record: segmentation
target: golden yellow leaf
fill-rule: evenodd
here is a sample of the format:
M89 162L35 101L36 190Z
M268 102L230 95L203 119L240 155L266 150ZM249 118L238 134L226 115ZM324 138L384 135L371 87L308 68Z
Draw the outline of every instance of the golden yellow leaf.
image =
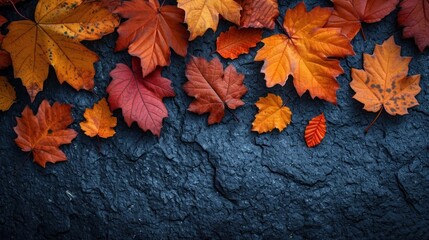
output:
M16 98L16 94L14 89L9 83L5 77L1 76L0 77L0 109L1 111L5 111L9 110L9 109L14 102Z
M229 21L238 25L240 24L240 12L242 8L238 3L233 0L178 0L178 7L185 11L185 21L188 25L188 30L190 31L190 35L189 40L193 40L198 36L202 36L209 28L216 32L219 19L219 14Z
M259 110L255 117L255 119L252 124L252 131L257 131L259 134L271 131L276 128L281 132L291 121L292 113L288 107L284 106L281 97L269 93L267 97L261 97L256 104Z
M102 138L106 138L111 137L116 133L113 128L117 125L117 121L116 117L113 117L107 102L105 98L102 98L98 103L94 105L92 109L88 107L85 111L84 116L86 121L80 123L80 126L87 136L93 137L97 135Z
M99 57L79 42L83 40L94 40L99 39L104 35L113 32L115 27L119 24L118 18L106 9L101 7L99 3L89 2L81 4L83 0L40 0L36 6L35 15L35 22L29 20L15 21L8 26L9 32L4 39L2 47L10 53L16 78L21 78L32 100L43 88L43 84L48 75L49 65L54 67L58 79L61 83L66 82L79 91L81 89L90 90L94 85L93 79L95 72L93 64Z

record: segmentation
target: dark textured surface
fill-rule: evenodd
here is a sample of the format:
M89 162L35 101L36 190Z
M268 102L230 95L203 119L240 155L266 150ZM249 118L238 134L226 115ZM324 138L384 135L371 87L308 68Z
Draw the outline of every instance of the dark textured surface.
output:
M0 239L89 239L198 238L233 238L332 239L429 239L429 76L429 50L420 53L412 40L401 40L401 30L396 23L397 10L378 23L364 25L367 41L359 34L352 42L357 55L340 61L346 73L338 78L341 88L338 92L338 106L317 100L311 100L308 94L299 99L289 79L287 86L267 89L260 70L262 63L253 61L257 48L233 61L222 60L225 65L231 63L246 76L245 83L249 90L244 99L246 105L235 111L241 122L236 122L229 112L220 124L207 126L207 116L198 116L185 110L192 99L186 96L181 87L185 81L185 63L192 54L210 59L219 56L212 53L215 48L215 38L230 25L222 20L217 33L210 31L190 44L188 57L184 59L173 54L171 65L163 70L163 76L172 80L177 96L165 101L170 117L166 118L160 139L142 131L134 124L130 129L125 124L119 110L115 115L119 117L116 136L107 140L90 139L79 130L78 122L83 120L84 109L91 106L103 96L110 79L108 74L118 62L129 63L130 57L125 52L113 53L116 34L112 34L98 41L84 43L101 57L96 66L95 89L93 93L83 91L77 92L67 85L60 86L52 69L43 91L31 106L35 110L43 98L73 104L74 128L80 133L73 143L62 148L70 160L42 168L31 161L32 157L20 150L12 141L16 136L12 129L16 124L15 116L19 116L29 99L19 80L11 81L18 93L18 100L7 113L0 113ZM362 52L372 53L375 43L380 44L393 34L404 56L413 56L409 74L421 74L421 93L417 96L420 106L410 109L410 115L394 117L384 113L366 136L362 131L376 115L364 111L361 104L352 99L353 93L348 84L350 80L350 67L362 68ZM250 131L256 108L253 103L269 92L280 94L293 112L292 124L284 131L259 135ZM310 149L305 146L303 134L306 123L322 111L326 114L328 129L327 136L320 146ZM36 2L30 0L17 6L26 15L32 17ZM11 7L1 7L0 12L10 20L19 19ZM279 0L282 18L286 8L295 6L298 1ZM317 5L330 6L328 1L305 1L308 9ZM264 36L272 35L276 31L265 31ZM12 78L12 70L2 72Z

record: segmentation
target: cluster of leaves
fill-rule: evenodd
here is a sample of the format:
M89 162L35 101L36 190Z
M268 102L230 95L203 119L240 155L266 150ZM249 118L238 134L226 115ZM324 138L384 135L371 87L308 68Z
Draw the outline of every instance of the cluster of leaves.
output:
M79 43L84 40L97 40L117 29L119 36L116 43L115 51L127 50L132 57L132 67L119 63L110 73L112 80L107 89L108 99L103 98L84 113L85 121L79 124L86 136L108 138L115 134L114 128L117 122L111 111L120 108L128 127L135 121L140 128L160 136L163 119L169 115L162 98L175 96L170 80L161 76L162 67L170 65L171 49L181 57L187 56L188 42L204 34L209 29L216 31L220 16L236 25L218 36L216 43L216 50L222 58L236 59L262 41L263 47L256 52L255 61L264 61L261 72L265 74L266 86L284 85L290 75L294 78L293 83L297 92L301 96L308 91L312 98L319 98L333 104L337 103L336 91L340 88L335 78L344 72L338 59L355 54L350 41L362 30L361 22L371 23L379 21L399 6L398 22L404 29L404 37L414 37L421 52L429 45L429 16L424 12L429 12L429 3L425 0L360 0L332 0L334 8L315 7L308 12L303 2L285 12L283 24L278 21L279 13L277 0L177 0L177 6L160 4L157 0L40 0L36 6L34 21L28 19L11 22L8 27L9 31L6 37L0 36L0 68L8 67L12 61L15 78L20 78L32 101L43 88L51 64L55 70L56 76L61 83L65 82L77 90L93 90L95 70L93 65L98 59L98 55ZM406 114L408 108L419 105L415 97L420 91L418 75L407 77L410 57L400 57L400 48L391 36L384 44L375 48L374 55L364 54L364 70L352 69L352 80L350 84L356 93L354 98L363 103L366 111L380 112L384 109L391 115ZM184 91L194 99L187 110L199 114L209 113L208 124L220 123L226 110L230 111L245 104L241 99L247 90L243 83L245 76L230 65L224 69L219 59L215 57L210 62L203 58L192 56L186 66L186 76L188 80L183 87ZM57 147L71 142L78 133L66 127L73 122L70 105L55 103L51 106L48 101L44 100L35 116L29 107L25 108L14 129L18 136L15 141L22 150L32 152L36 162L44 167L46 163L66 160L66 155ZM280 132L291 123L292 113L279 96L270 93L265 97L261 97L255 106L259 109L251 129L261 134L277 128ZM319 145L326 133L326 120L323 113L310 120L305 130L305 141L310 148ZM16 97L13 88L4 77L0 77L0 110L4 111L10 108ZM276 22L283 32L262 39L263 29L275 29ZM18 1L1 1L0 4L13 4ZM4 24L7 20L0 16L0 24ZM120 17L128 20L121 22Z

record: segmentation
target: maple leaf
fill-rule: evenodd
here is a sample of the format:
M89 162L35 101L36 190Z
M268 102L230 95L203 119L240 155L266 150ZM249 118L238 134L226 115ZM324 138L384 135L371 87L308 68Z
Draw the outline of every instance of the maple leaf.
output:
M16 97L16 94L14 89L7 80L6 77L0 76L0 111L7 111L15 101Z
M429 0L403 0L400 4L401 9L398 14L398 19L399 25L404 26L403 35L405 38L409 38L414 37L417 45L420 51L423 52L424 48L429 46Z
M77 136L77 132L75 130L66 128L74 121L71 115L71 105L65 104L55 103L51 106L47 100L43 100L35 116L29 106L27 106L22 113L22 118L17 118L17 126L13 129L18 136L15 140L16 144L25 152L33 152L34 161L41 166L45 167L47 162L53 163L67 160L67 158L63 151L59 150L59 146L65 144L70 144L73 139Z
M193 40L198 36L202 36L209 28L216 32L219 19L219 14L229 21L238 25L240 24L240 15L241 7L238 3L233 0L178 0L178 7L184 10L186 14L185 17L185 21L188 25L188 29L190 33L189 40Z
M352 68L352 79L350 86L357 93L352 97L364 104L364 109L368 111L375 112L379 111L378 117L384 108L389 115L403 115L408 113L407 108L419 105L415 97L419 93L421 89L419 85L420 75L414 75L407 78L408 69L408 65L412 57L401 57L400 52L400 47L395 44L393 36L380 45L375 46L374 55L364 54L364 70L360 70Z
M209 62L203 58L192 57L186 68L186 76L188 80L183 87L184 91L190 96L194 97L195 99L190 105L188 109L190 111L198 114L209 113L208 124L219 123L224 116L225 110L226 108L235 109L245 104L240 98L247 92L247 88L243 85L244 75L238 73L233 65L229 65L224 72L222 64L218 58L214 58Z
M160 136L160 132L162 127L162 120L168 116L168 112L162 101L163 97L171 97L175 96L174 90L171 86L171 80L161 77L161 68L158 68L143 79L139 58L132 58L132 70L126 64L117 64L115 69L110 72L112 80L107 89L109 96L108 100L110 105L110 110L121 108L126 123L129 127L135 121L142 130L149 130L155 135Z
M250 27L257 28L265 28L274 29L275 23L275 19L279 16L278 5L277 0L237 0L242 7L241 16L240 26L246 28Z
M217 48L216 50L223 58L227 58L236 59L241 54L248 53L250 48L255 47L257 43L261 41L262 35L262 29L247 29L243 28L241 29L231 26L227 32L221 33L217 39L216 44Z
M336 90L340 87L335 79L338 75L343 73L343 69L340 66L339 61L330 57L343 57L354 54L350 40L340 33L340 29L336 28L323 28L331 13L331 9L316 7L309 12L306 12L304 3L300 3L293 9L287 10L284 21L283 27L287 35L281 34L277 34L261 40L265 44L256 54L255 61L265 61L261 71L265 74L265 78L267 87L271 87L277 84L284 85L289 75L294 77L294 85L300 97L308 90L312 98L318 97L332 103L336 103Z
M104 35L112 32L118 24L118 18L105 9L100 7L99 3L87 3L81 4L82 0L40 0L36 6L35 15L35 22L28 20L14 21L8 26L9 31L3 42L3 48L10 53L16 78L21 78L24 85L33 101L38 92L43 89L43 84L48 75L49 65L54 67L58 79L61 83L66 82L77 90L83 89L90 90L95 86L93 79L95 72L93 64L99 59L96 54L79 43L83 40L94 40L99 39Z
M93 137L98 135L102 138L107 138L112 137L115 133L113 128L117 125L117 121L116 117L113 117L107 102L105 98L102 98L98 103L93 106L93 108L87 108L84 113L84 116L86 120L80 123L80 126L87 136Z
M255 115L255 119L252 124L252 131L256 131L260 134L271 131L276 127L280 132L284 130L291 121L292 113L288 107L284 106L281 97L270 93L265 97L260 97L256 104L259 110L257 114Z
M141 65L143 72L143 77L145 77L155 70L157 66L166 66L170 64L170 47L180 56L186 56L188 43L187 39L189 35L185 27L182 23L184 19L184 11L174 6L164 6L160 7L158 0L149 0L147 1L135 0L125 2L113 12L118 14L122 17L129 19L118 28L119 37L116 43L116 51L123 50L128 47L128 53L141 59Z
M386 16L395 9L399 1L400 0L331 0L334 4L335 11L333 12L326 25L326 27L338 27L342 29L342 33L343 33L352 40L361 29L361 22L370 23L378 22L379 21Z
M305 140L308 147L312 148L321 143L321 142L324 138L326 133L326 120L324 115L323 113L319 115L310 120L305 130Z
M1 47L3 40L4 36L0 33L0 69L3 69L8 67L11 65L11 61L9 53L1 49ZM0 27L5 23L7 22L7 19L0 15Z

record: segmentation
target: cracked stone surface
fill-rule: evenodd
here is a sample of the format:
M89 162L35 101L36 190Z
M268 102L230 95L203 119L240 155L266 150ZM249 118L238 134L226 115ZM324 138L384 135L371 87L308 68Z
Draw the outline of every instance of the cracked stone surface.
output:
M290 78L285 87L266 88L264 78L260 71L263 62L253 62L257 48L233 61L222 59L223 65L232 64L246 76L245 83L249 90L243 99L247 104L233 112L241 119L238 123L228 111L220 124L207 126L207 115L199 116L186 110L192 99L183 92L182 86L185 82L185 65L191 55L208 58L221 57L214 53L216 37L231 25L222 19L217 32L210 31L189 44L189 55L185 59L173 54L171 64L163 70L162 75L172 80L177 97L165 100L170 116L165 120L160 139L140 130L135 124L128 129L119 110L114 113L119 119L115 137L106 140L91 139L83 134L78 124L83 118L84 109L91 106L106 94L105 90L110 81L109 73L117 63L130 63L130 56L124 52L113 53L117 34L111 34L98 41L83 43L101 57L97 63L94 92L74 91L69 85L59 85L52 68L44 90L31 106L35 110L43 99L72 104L75 121L71 126L80 134L71 144L61 147L70 160L54 165L50 164L44 169L33 163L30 155L21 151L14 143L15 134L13 128L25 105L29 104L29 98L20 81L13 78L12 69L1 72L9 78L17 91L17 101L8 112L0 113L0 239L144 239L148 238L171 239L189 238L202 239L415 239L429 239L429 139L426 135L429 131L429 49L419 52L412 39L402 39L402 33L396 22L397 9L380 22L363 26L367 40L360 34L352 41L356 55L340 61L346 73L337 78L342 88L338 92L338 106L318 100L312 100L308 94L298 98ZM402 55L412 57L409 74L421 74L421 92L417 97L420 105L409 110L409 115L392 117L384 112L366 136L363 130L377 114L362 110L363 105L351 98L354 93L349 86L350 78L350 67L362 68L362 53L372 53L375 45L380 44L392 34L402 49ZM261 135L250 131L256 108L253 103L270 92L279 94L293 111L292 124L281 133L277 131ZM327 119L328 132L322 144L313 149L307 148L303 139L304 129L308 121L323 111ZM16 6L24 15L33 18L36 1L28 0ZM11 7L0 7L0 13L10 20L20 19ZM286 9L297 4L296 0L279 0L282 18ZM307 7L332 6L329 1L305 0ZM264 31L265 37L281 30Z

